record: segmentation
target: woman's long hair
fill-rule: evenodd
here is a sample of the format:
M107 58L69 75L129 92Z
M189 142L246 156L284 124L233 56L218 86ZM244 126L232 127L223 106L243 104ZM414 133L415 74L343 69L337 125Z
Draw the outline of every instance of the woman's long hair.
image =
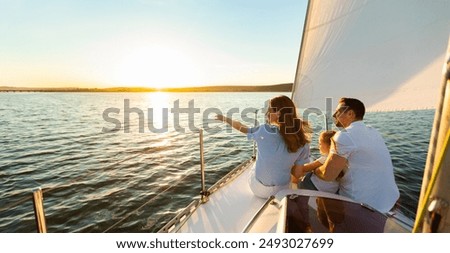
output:
M313 132L309 126L308 122L302 120L298 117L295 106L293 102L289 97L285 96L279 96L270 100L270 106L273 112L279 112L278 123L280 132L287 146L289 152L295 152L301 147L310 142L310 134Z

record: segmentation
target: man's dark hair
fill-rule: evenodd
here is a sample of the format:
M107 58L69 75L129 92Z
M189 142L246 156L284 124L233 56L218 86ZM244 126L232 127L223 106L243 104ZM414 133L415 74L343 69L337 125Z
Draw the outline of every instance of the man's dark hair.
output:
M354 98L346 98L344 97L339 100L339 103L341 103L348 107L348 110L353 110L355 114L355 118L359 120L362 120L364 116L365 112L365 107L363 103L359 100Z

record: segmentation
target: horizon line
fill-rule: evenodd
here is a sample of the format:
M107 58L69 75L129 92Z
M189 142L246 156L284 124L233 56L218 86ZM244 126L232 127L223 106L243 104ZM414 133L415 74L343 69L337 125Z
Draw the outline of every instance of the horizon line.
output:
M259 92L268 91L291 92L293 83L279 83L281 84L265 85L223 85L201 86L179 87L155 88L157 87L140 87L142 86L130 87L122 86L102 88L96 87L89 87L91 88L83 87L28 87L0 86L0 92L28 92L26 91L35 92L159 92L219 92L223 91L228 92L248 92L255 91Z

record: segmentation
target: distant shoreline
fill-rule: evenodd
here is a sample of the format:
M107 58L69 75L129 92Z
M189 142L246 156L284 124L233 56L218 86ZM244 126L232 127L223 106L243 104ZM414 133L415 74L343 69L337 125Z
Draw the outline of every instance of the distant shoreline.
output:
M285 83L287 84L282 84L262 86L209 86L195 87L173 88L161 88L129 87L96 88L36 88L14 87L10 87L4 86L0 87L0 92L291 92L293 83Z

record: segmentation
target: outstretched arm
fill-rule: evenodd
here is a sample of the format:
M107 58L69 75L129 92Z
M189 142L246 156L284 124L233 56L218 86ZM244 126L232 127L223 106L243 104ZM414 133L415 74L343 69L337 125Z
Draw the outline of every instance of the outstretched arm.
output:
M248 127L244 125L240 122L224 116L220 114L217 114L216 117L216 119L227 123L237 130L243 133L247 134L248 132Z

